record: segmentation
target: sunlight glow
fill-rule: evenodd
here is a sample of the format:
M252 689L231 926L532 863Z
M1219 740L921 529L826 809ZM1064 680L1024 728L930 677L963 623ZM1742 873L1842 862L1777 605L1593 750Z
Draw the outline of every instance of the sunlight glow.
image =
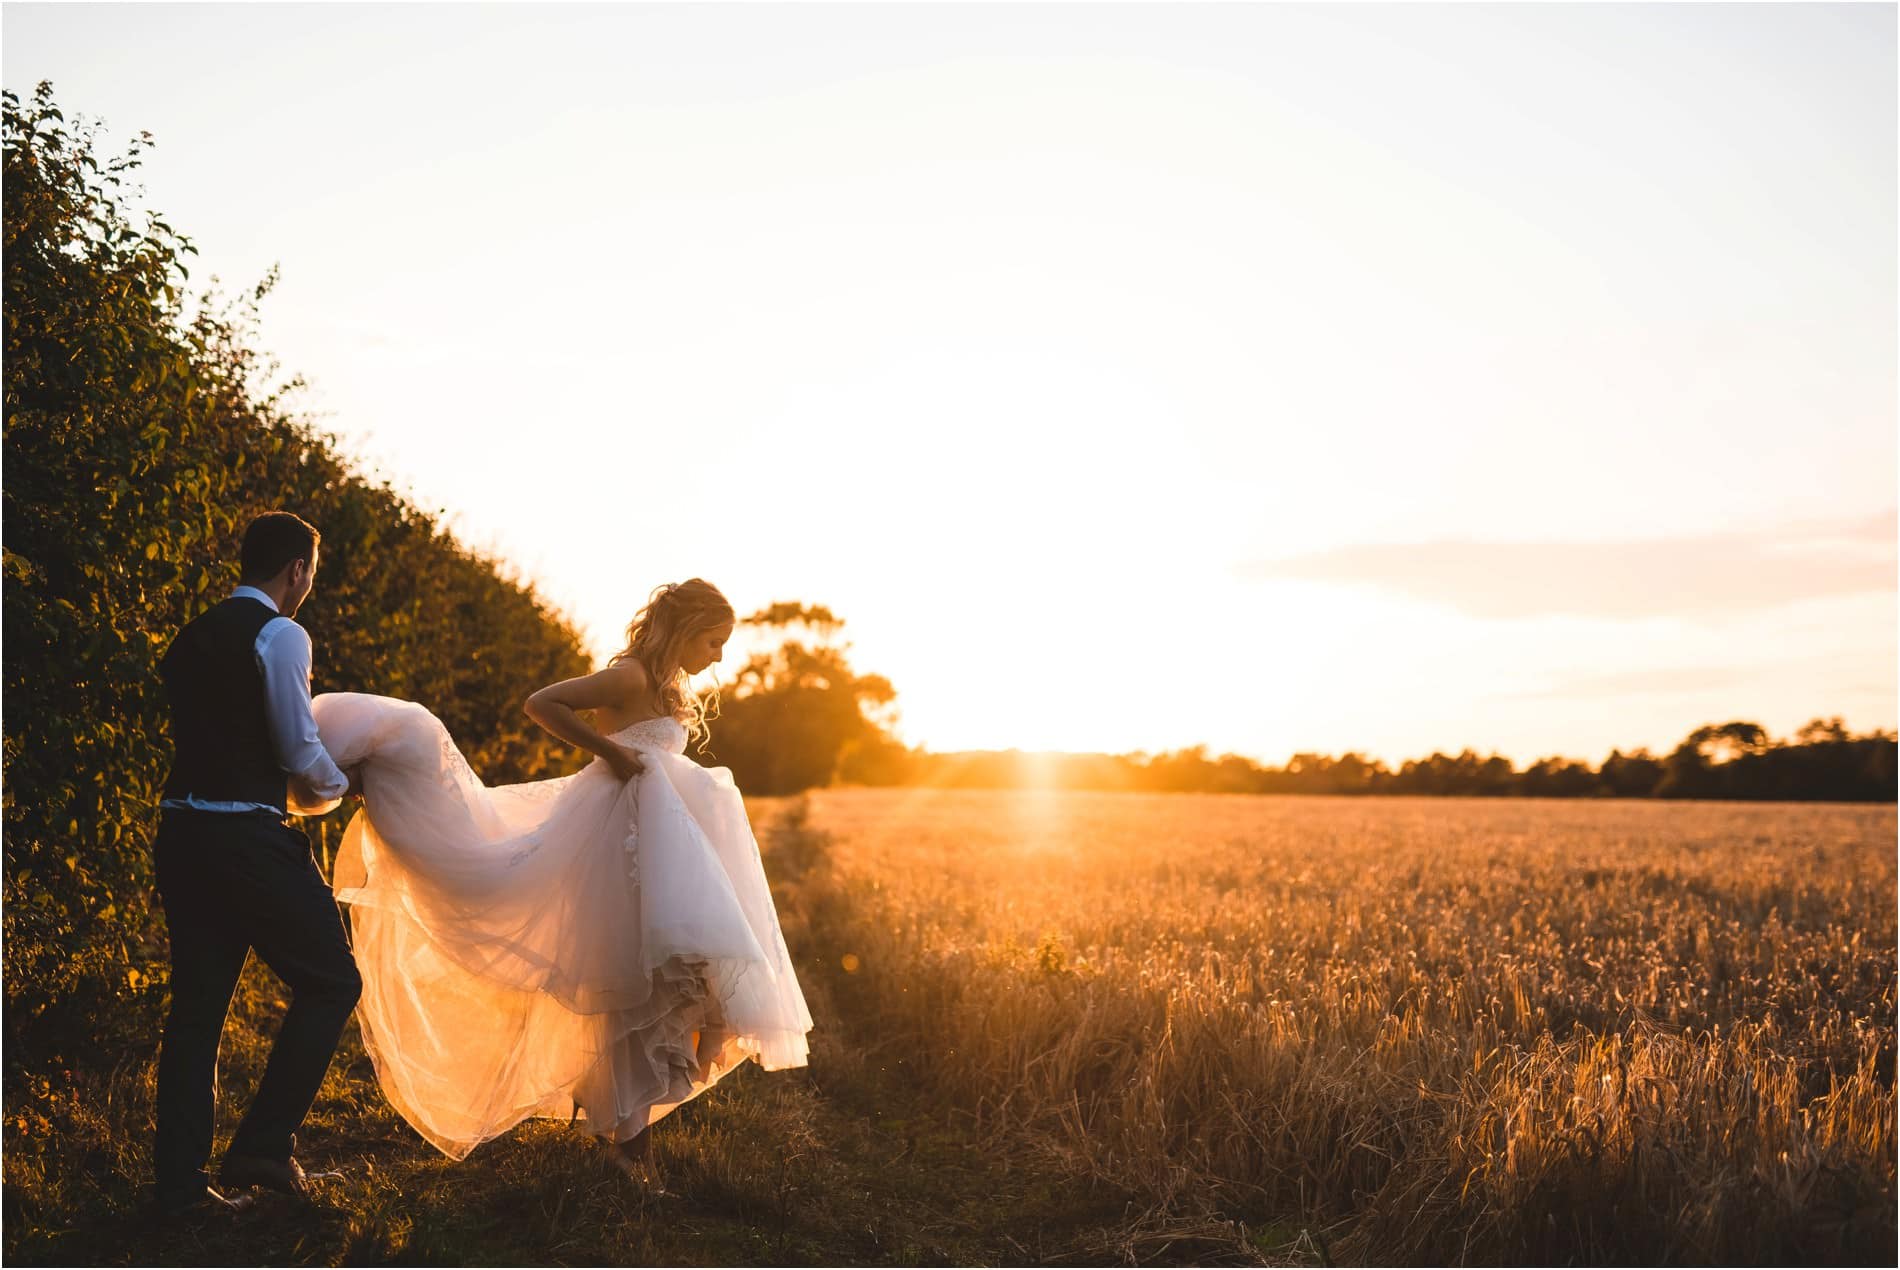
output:
M536 582L604 659L653 585L697 574L721 586L743 613L780 598L822 602L844 617L854 665L894 682L903 739L937 749L1232 750L1278 763L1302 749L1400 759L1468 745L1519 759L1672 744L1701 722L1746 717L1783 734L1821 713L1863 729L1896 726L1894 549L1863 530L1896 504L1895 14L1891 6L830 5L212 6L8 5L3 69L13 91L49 77L70 109L157 137L140 173L149 203L199 245L192 278L241 289L281 264L261 337L350 452ZM1739 533L1811 562L1828 583L1803 589L1800 569L1711 568ZM1648 570L1625 579L1613 544L1633 542ZM1546 563L1520 587L1497 579L1521 560Z

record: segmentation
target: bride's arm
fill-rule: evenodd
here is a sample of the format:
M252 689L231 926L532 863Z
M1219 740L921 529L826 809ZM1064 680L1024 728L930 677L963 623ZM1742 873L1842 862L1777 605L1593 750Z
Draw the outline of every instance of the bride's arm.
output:
M621 780L630 779L644 769L638 753L608 739L581 719L576 711L606 707L618 707L643 698L647 690L645 670L636 662L622 662L590 675L562 681L542 688L528 696L523 711L540 726L557 737L603 758Z

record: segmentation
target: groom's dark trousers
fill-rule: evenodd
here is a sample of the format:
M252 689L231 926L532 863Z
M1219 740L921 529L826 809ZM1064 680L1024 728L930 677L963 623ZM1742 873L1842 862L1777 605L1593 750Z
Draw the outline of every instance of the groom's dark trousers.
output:
M171 956L171 1005L164 1029L157 1081L155 1171L159 1195L185 1197L202 1194L213 1138L217 1054L228 1007L248 952L254 947L267 966L288 985L293 996L254 1099L230 1144L229 1153L284 1161L292 1152L292 1134L314 1101L337 1042L362 988L332 893L317 867L307 837L273 812L220 812L164 808L155 845L157 883L168 927Z

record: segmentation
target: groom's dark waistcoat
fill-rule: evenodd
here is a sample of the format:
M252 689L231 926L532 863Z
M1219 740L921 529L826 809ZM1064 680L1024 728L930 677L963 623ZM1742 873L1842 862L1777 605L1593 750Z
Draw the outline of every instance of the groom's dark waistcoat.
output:
M231 597L183 626L159 665L170 708L175 757L162 797L204 800L265 803L280 809L286 806L287 777L275 754L269 730L263 675L254 648L261 629L278 614L254 598Z

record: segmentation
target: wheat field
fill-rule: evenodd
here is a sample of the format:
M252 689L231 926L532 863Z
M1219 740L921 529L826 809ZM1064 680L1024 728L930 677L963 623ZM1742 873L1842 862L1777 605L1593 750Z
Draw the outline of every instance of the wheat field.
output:
M6 1260L23 1264L1187 1264L1892 1264L1894 1258L1895 808L1868 806L831 789L749 802L791 950L817 1020L809 1069L741 1072L662 1122L653 1145L671 1193L632 1187L584 1135L554 1120L527 1123L457 1163L433 1150L390 1110L353 1026L299 1135L299 1154L325 1178L311 1208L264 1204L254 1220L174 1230L146 1218L157 1018L148 1010L53 1080L37 1079L10 1099L5 1157ZM256 1084L285 1005L282 986L255 959L244 975L220 1063L227 1134Z
M1895 1255L1895 808L1888 806L836 789L811 794L806 829L822 841L822 884L802 888L812 940L843 972L839 1005L877 1058L1052 1168L1126 1187L1161 1225L1248 1222L1289 1258L1368 1263L1887 1262Z

